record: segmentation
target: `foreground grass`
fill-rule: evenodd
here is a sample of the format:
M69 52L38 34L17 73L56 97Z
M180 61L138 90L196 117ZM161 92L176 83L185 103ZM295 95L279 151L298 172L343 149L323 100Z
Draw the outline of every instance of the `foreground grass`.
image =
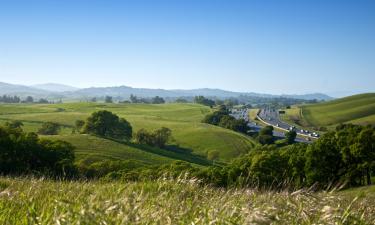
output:
M371 224L375 219L374 193L370 192L365 196L358 198L342 193L318 193L312 194L301 191L293 193L282 192L258 191L247 189L231 189L227 190L198 185L198 181L181 179L173 180L161 180L154 182L122 183L118 182L104 183L94 181L90 182L60 182L23 178L0 178L0 224Z

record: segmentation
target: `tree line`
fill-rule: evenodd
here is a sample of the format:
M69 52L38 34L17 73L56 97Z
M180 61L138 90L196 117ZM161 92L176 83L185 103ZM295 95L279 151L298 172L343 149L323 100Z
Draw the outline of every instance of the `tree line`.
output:
M45 104L50 103L47 99L43 98L41 98L35 101L33 97L32 96L28 96L24 99L23 100L18 96L2 95L4 96L0 96L0 103L36 103Z
M74 163L75 156L74 153L74 148L70 143L62 141L55 141L40 139L36 133L27 133L22 130L22 123L16 122L8 122L4 127L0 127L0 174L7 175L11 174L14 175L28 174L53 176L54 177L68 177L73 176L77 173Z
M246 134L250 129L247 124L247 122L243 119L237 119L232 116L229 115L229 111L225 105L221 105L217 110L210 114L206 115L202 121L204 123L206 123L222 127L228 129L235 130L233 131L244 133Z

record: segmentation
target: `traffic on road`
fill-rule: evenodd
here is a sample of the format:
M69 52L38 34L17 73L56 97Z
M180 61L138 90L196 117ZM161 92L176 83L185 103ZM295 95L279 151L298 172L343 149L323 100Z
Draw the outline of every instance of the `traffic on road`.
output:
M270 108L265 108L260 110L258 114L258 118L265 123L279 129L273 131L273 135L278 138L285 138L285 133L288 131L295 130L298 135L295 140L297 142L310 143L320 135L315 132L311 132L307 130L300 129L300 130L293 126L281 120L279 116L279 112L277 110ZM259 132L262 127L259 123L255 121L251 121L249 118L249 109L233 109L230 115L237 119L243 119L247 122L249 127L255 132Z

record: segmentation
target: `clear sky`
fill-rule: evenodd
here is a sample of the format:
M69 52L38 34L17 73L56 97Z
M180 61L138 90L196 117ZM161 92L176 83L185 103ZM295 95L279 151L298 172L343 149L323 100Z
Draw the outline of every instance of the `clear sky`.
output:
M21 84L33 84L50 82L67 84L79 87L124 85L149 88L183 89L209 87L237 91L245 91L277 94L286 93L303 93L320 92L336 95L375 91L375 0L369 0L242 0L176 0L172 1L144 0L123 1L101 0L60 0L38 1L0 0L0 81Z

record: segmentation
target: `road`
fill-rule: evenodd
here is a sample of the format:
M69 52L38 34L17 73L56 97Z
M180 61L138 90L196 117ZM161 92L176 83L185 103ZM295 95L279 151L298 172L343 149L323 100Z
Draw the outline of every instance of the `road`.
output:
M249 127L256 132L258 132L263 128L257 123L249 120L249 110L247 109L243 109L245 110L240 110L235 112L231 112L233 113L229 114L237 119L243 119L247 122ZM273 131L273 135L277 138L281 139L285 138L285 132L284 132L276 130ZM278 117L278 112L268 111L267 112L263 112L262 116L266 117L267 115L271 116L275 119L280 117ZM310 141L305 138L298 136L297 136L295 140L297 142L307 143L311 143L311 141ZM286 128L287 130L290 126L287 124L282 122L278 119L274 121L278 121L280 121L279 125L282 124L282 126ZM259 116L260 116L263 110L261 110ZM264 122L269 122L269 119ZM276 127L277 123L277 122L275 124ZM268 118L272 118L270 117L268 117ZM274 123L269 123L272 124Z
M285 122L280 119L278 111L274 109L270 108L263 108L265 109L261 109L258 115L258 119L259 119L268 124L280 129L285 130L286 133L293 126ZM316 134L317 133L305 130L301 130L294 128L294 129L301 139L305 139L303 140L309 139L313 140L318 138L318 136L316 137L312 136ZM305 138L303 138L299 136L303 136Z

